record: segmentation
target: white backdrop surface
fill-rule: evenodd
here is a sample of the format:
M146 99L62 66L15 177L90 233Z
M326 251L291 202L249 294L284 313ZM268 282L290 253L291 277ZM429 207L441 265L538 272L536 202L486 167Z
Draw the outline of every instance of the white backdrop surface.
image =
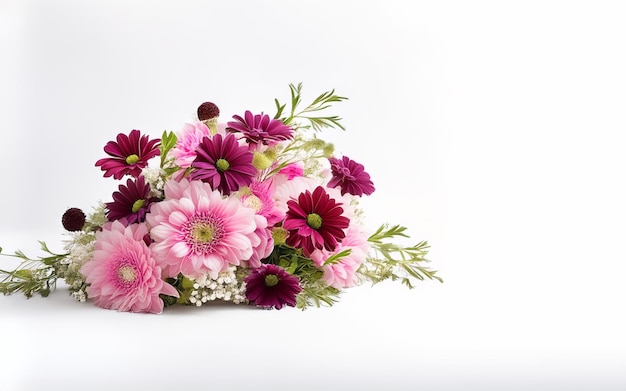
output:
M517 390L614 390L626 388L626 340L624 330L626 208L624 134L626 122L626 8L621 2L597 1L235 1L225 2L107 1L0 1L0 165L2 172L0 199L0 244L6 253L21 249L37 255L37 240L45 240L53 250L61 250L60 214L73 205L88 211L97 201L108 201L117 184L94 167L105 143L118 133L138 129L158 137L164 129L176 131L193 119L198 104L209 99L219 104L223 121L248 109L274 114L273 98L288 99L288 84L302 82L309 99L330 88L351 99L335 107L348 130L323 133L342 152L365 165L378 190L363 203L372 229L384 222L406 225L414 241L428 240L432 247L429 258L446 283L423 282L413 291L392 283L349 289L334 308L271 311L217 304L201 308L173 308L158 316L120 313L73 301L63 286L49 298L0 297L0 390L156 389L363 390ZM9 269L13 262L3 258L0 265Z

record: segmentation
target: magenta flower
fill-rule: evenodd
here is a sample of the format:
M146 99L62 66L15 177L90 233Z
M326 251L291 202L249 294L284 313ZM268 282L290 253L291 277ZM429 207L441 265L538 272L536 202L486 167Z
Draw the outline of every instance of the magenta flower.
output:
M288 209L283 227L290 232L286 242L290 246L303 249L305 256L311 254L315 249L333 251L345 236L344 229L349 226L350 220L342 215L344 209L319 185L312 193L307 190L299 195L298 201L293 200L287 201Z
M251 270L249 275L245 277L246 287L246 296L249 301L259 307L280 309L285 305L294 307L296 304L296 297L302 290L297 277L289 274L281 267L271 264L265 264L260 267Z
M288 180L292 180L293 178L298 177L304 176L304 168L301 163L290 163L288 164L278 171L279 174L283 174L286 175Z
M136 180L128 179L126 185L121 184L118 188L120 190L113 193L113 202L106 203L107 211L107 217L109 221L124 219L129 224L131 224L145 221L146 214L149 210L150 204L157 199L150 196L150 186L145 181L144 176L139 176Z
M260 245L260 238L255 232L260 227L256 224L265 224L265 220L261 216L258 220L253 210L243 206L240 200L235 197L223 198L219 191L210 189L209 184L198 181L189 181L185 179L171 192L166 185L165 194L176 193L176 198L169 199L153 204L146 218L153 239L152 248L155 258L164 269L164 274L170 278L182 273L188 276L197 276L208 273L217 276L218 272L226 271L230 265L236 266L253 257L255 245ZM187 189L180 189L186 185Z
M341 190L341 194L344 195L347 193L357 196L361 196L364 194L369 195L373 193L375 189L368 173L364 172L364 166L352 160L345 156L341 160L336 158L329 158L329 159L331 165L332 177L327 186L332 188L340 186Z
M134 177L138 177L141 173L141 170L148 165L148 160L161 154L158 147L160 139L149 140L148 135L141 135L139 130L132 130L129 135L119 133L116 139L118 141L109 141L104 148L105 152L112 157L98 160L95 165L101 167L105 177L113 176L115 179L119 179L128 174Z
M228 134L223 137L218 133L211 138L205 137L199 145L196 151L197 155L191 166L195 169L191 174L191 178L201 180L210 184L212 189L221 191L224 195L228 195L233 191L237 191L240 187L249 185L254 177L257 173L257 169L252 165L253 154L244 146L239 146L238 142L235 136Z
M161 269L156 263L149 248L144 241L144 237L149 233L145 224L133 224L126 227L119 221L105 224L102 230L97 232L93 259L85 263L79 271L85 276L88 286L86 290L88 296L99 307L121 311L162 313L164 304L159 294L178 297L177 289L161 280Z
M230 132L241 132L244 138L248 144L262 144L267 145L274 142L288 140L293 138L293 132L292 128L286 125L278 119L272 119L263 113L254 115L249 111L245 111L244 118L235 114L233 117L236 121L228 122L226 130Z

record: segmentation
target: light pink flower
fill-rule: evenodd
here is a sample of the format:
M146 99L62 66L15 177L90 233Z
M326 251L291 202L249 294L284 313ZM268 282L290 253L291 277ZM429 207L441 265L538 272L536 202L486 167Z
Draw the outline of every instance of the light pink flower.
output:
M168 190L166 186L166 199L153 205L150 212L145 219L151 229L151 235L154 241L151 246L156 260L164 269L165 275L173 277L180 273L189 276L198 276L209 272L213 276L225 270L231 265L238 265L252 257L254 249L253 242L260 240L256 234L257 226L254 210L243 206L240 200L234 196L223 198L219 191L213 191L209 184L199 181L182 180L174 189L170 187L170 192L180 197L167 199ZM189 184L185 190L180 187Z
M285 212L278 208L274 200L274 192L273 179L271 178L261 182L254 180L249 187L249 191L240 191L239 195L244 205L255 210L256 213L267 218L267 226L272 226L283 220L285 216Z
M260 267L262 263L261 260L268 257L272 252L274 248L274 242L271 230L267 228L264 217L256 214L255 219L257 225L257 229L255 232L257 239L253 243L253 253L249 260L241 263L243 266L247 266L251 268L256 268Z
M120 221L115 221L104 225L102 231L97 232L94 255L93 259L85 263L81 269L81 273L85 276L88 286L86 290L89 298L93 300L96 305L103 308L124 311L158 313L162 313L164 304L159 295L163 294L178 297L177 289L161 280L161 269L157 264L150 249L146 244L143 238L149 233L145 224L132 224L127 227Z
M326 284L335 288L340 289L352 287L358 283L356 272L366 258L369 248L366 235L357 227L352 225L347 229L346 236L334 251L318 250L313 251L310 256L315 263L322 268L324 272L323 279ZM351 249L350 254L342 258L336 263L324 265L325 261L331 256L347 249Z
M202 122L198 121L193 123L186 123L183 127L182 131L178 134L178 138L176 146L170 151L170 155L175 158L175 163L182 168L189 168L196 157L196 149L204 137L210 137L210 129ZM217 123L218 133L223 135L226 133L225 128L225 124L221 124Z

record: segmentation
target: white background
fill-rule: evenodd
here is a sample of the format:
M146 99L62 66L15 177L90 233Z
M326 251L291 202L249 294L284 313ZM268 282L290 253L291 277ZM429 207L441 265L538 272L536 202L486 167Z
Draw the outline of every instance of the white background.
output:
M443 390L532 389L605 390L626 388L625 287L625 192L626 11L619 1L297 1L163 2L10 1L2 0L0 7L0 170L0 244L7 253L20 248L37 255L37 240L46 240L52 249L61 251L60 215L72 205L88 211L98 200L108 201L117 184L94 167L105 143L118 133L137 128L156 137L165 129L176 131L193 118L198 104L209 99L220 105L223 121L248 109L274 114L273 98L288 99L288 84L302 82L308 99L331 88L351 99L335 108L349 130L324 132L323 138L336 142L337 150L366 165L378 189L364 204L372 229L384 222L406 225L415 241L428 240L432 247L429 258L446 283L423 282L412 292L395 283L351 288L334 308L270 311L220 305L200 309L176 307L159 316L120 313L74 302L63 287L49 298L0 297L0 388L4 390L74 389L344 389ZM9 268L11 259L0 259Z

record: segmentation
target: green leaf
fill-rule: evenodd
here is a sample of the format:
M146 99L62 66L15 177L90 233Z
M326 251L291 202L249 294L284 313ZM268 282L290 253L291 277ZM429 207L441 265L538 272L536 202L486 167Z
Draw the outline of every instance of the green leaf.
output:
M275 104L277 108L277 112L275 116L274 115L274 119L279 119L281 116L286 106L286 104L281 105L277 98L276 100L275 98Z
M172 148L174 148L177 142L177 137L174 133L170 131L164 130L161 139L160 151L161 159L161 169L165 166L166 159L169 152Z
M351 249L346 249L336 254L331 255L323 264L323 266L339 263L342 258L349 255L352 251Z

